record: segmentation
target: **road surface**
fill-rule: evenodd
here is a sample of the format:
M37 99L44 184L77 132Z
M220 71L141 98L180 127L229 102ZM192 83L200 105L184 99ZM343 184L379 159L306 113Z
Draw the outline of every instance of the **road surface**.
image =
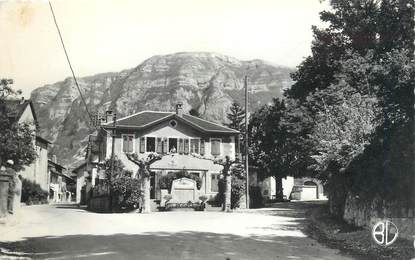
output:
M23 207L20 221L12 226L0 226L0 259L16 258L21 259L166 259L329 259L353 259L340 254L338 250L328 248L307 237L303 231L308 221L304 218L304 204L287 203L275 208L233 213L211 212L158 212L147 214L101 214L88 212L73 205L47 205Z

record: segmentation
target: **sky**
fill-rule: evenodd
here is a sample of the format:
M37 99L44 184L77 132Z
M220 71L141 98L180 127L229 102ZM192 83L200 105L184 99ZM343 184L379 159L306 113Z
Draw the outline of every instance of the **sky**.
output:
M188 51L203 51L220 53L243 60L262 59L274 64L295 67L309 54L312 40L311 25L324 26L319 19L319 12L328 9L327 1L312 0L85 0L51 0L75 74L79 77L108 72L114 72L134 67L152 56ZM0 78L14 78L14 88L22 90L24 96L28 98L32 90L41 86L63 80L71 75L47 1L42 0L22 1L8 1L0 0Z

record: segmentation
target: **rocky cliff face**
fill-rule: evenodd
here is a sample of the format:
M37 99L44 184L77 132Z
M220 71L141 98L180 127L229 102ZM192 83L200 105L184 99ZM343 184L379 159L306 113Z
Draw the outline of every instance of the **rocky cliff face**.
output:
M203 118L218 122L226 122L226 114L232 102L237 101L243 104L244 91L243 86L244 75L249 75L250 103L250 109L255 109L269 102L274 97L281 97L283 89L290 87L292 82L289 76L292 69L272 65L260 60L242 61L224 55L209 53L177 53L172 55L158 56L153 56L136 67L116 73L106 73L78 79L81 88L89 110L93 112L114 109L119 117L127 115L144 110L173 111L175 105L179 100L183 102L184 111L188 111L192 108L197 109ZM85 146L88 140L89 128L89 119L72 77L63 81L41 87L32 92L31 98L35 106L42 135L55 143L50 153L56 154L64 164L71 166L83 159Z

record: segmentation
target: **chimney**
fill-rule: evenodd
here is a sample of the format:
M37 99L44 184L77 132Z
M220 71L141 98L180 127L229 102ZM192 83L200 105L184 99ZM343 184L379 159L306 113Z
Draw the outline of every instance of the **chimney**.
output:
M111 110L107 110L105 113L105 122L107 123L113 121L113 111Z
M57 159L56 155L53 155L52 157L52 161L55 163L57 163Z
M176 105L176 115L178 115L180 117L184 116L183 115L183 104L182 102L178 102Z

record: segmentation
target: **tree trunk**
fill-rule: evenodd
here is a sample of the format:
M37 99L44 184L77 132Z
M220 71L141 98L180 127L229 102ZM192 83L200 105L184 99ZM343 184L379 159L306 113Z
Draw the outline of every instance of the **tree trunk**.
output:
M142 213L149 213L151 212L150 203L150 177L144 177L144 189L143 198Z
M225 177L226 179L226 189L224 195L224 201L223 205L222 210L226 212L230 212L231 210L231 175L229 174Z
M276 187L276 200L278 201L282 201L283 199L283 193L282 178L278 177L274 177L276 186L275 189Z

